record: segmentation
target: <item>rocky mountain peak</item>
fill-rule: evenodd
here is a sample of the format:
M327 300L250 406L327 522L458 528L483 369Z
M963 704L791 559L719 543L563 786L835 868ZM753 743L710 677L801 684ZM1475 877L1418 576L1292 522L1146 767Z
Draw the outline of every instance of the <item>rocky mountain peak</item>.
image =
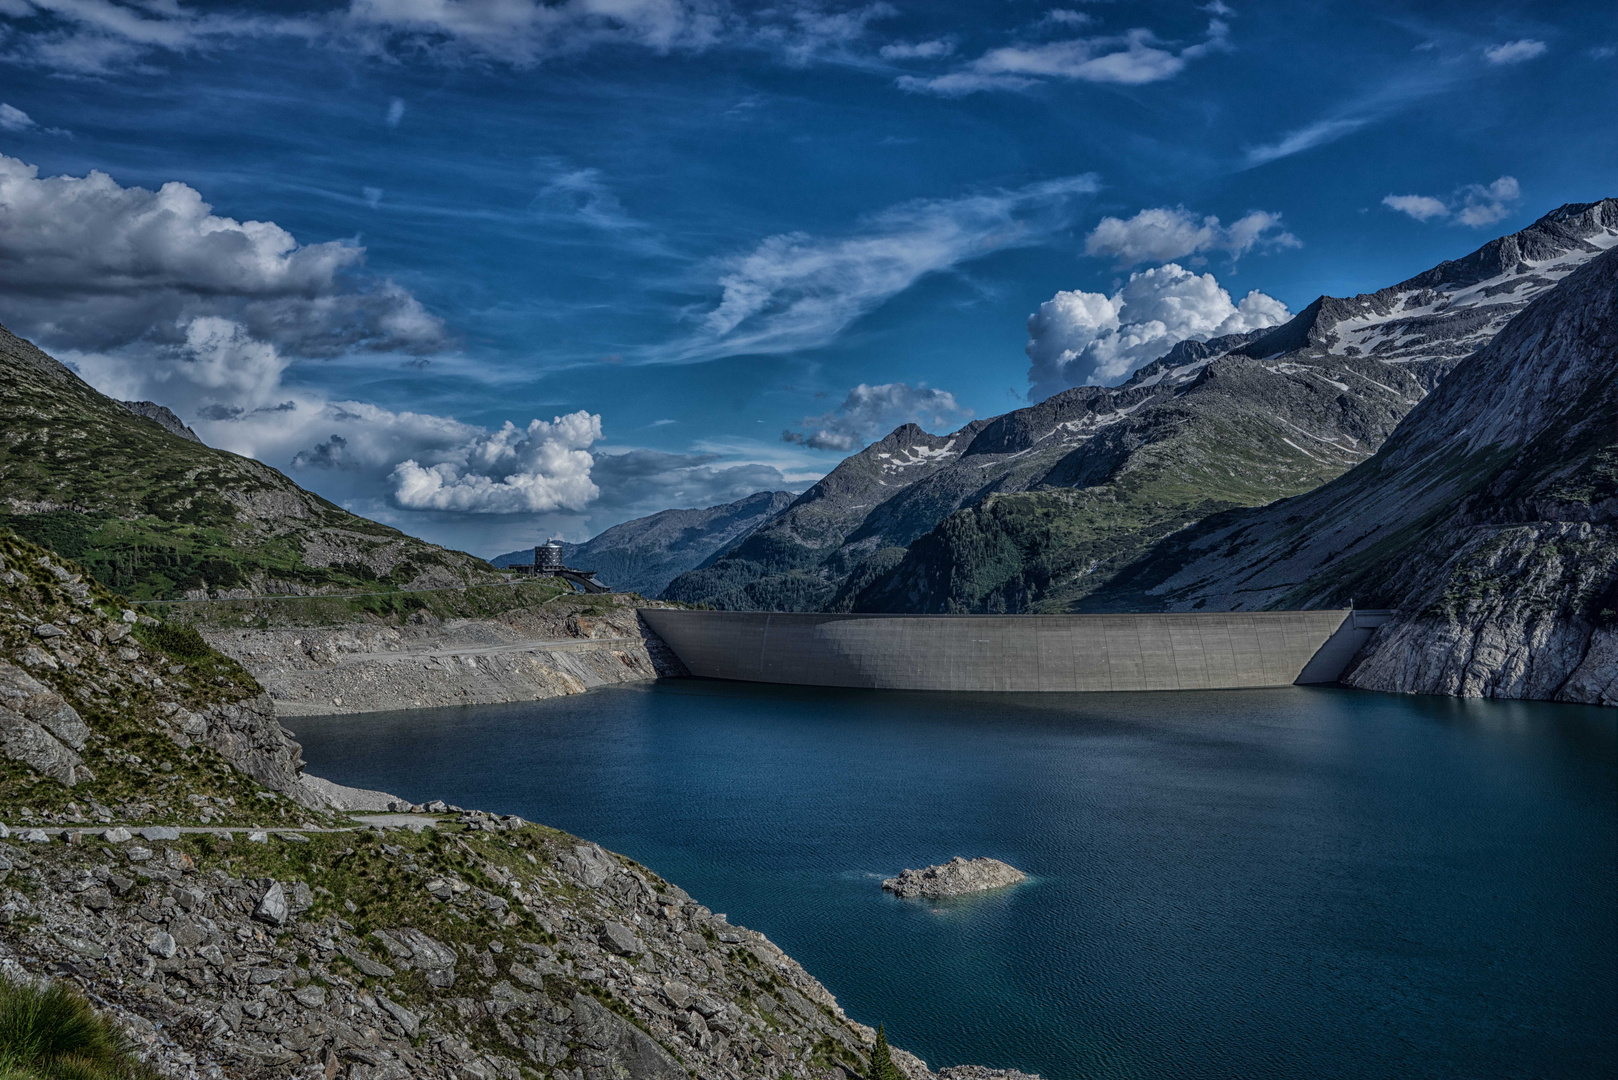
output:
M1618 242L1618 198L1608 198L1592 203L1573 203L1554 209L1523 230L1493 240L1461 259L1448 261L1393 287L1394 291L1461 288L1503 275L1532 273L1535 264L1557 260L1569 255L1591 256Z

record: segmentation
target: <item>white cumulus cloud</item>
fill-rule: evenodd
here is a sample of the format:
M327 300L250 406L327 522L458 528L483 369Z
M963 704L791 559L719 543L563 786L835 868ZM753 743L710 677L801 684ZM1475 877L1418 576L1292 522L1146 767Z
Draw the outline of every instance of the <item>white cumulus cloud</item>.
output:
M955 97L982 91L1024 89L1050 79L1129 85L1137 85L1170 79L1180 73L1189 61L1227 47L1228 25L1218 18L1211 20L1204 40L1176 51L1145 28L1134 28L1120 35L1085 37L1042 43L1010 45L992 49L955 70L934 76L901 76L896 83L905 90ZM1080 22L1075 13L1066 12L1065 23Z
M601 417L582 410L546 421L533 419L525 429L508 422L495 432L482 433L462 445L437 455L438 460L422 464L411 458L398 464L391 474L396 502L404 508L486 513L537 513L560 509L581 510L600 493L590 476L594 460L588 449L602 434Z
M804 418L801 425L809 430L803 431L783 431L782 440L820 450L847 452L857 449L906 422L913 422L925 427L941 427L971 416L971 410L961 406L950 392L922 385L914 386L900 382L872 386L863 383L853 388L839 407L823 415Z
M1254 210L1225 227L1216 216L1197 217L1182 207L1145 208L1128 220L1105 216L1086 239L1086 252L1091 255L1113 257L1123 266L1149 261L1163 262L1211 251L1222 251L1238 256L1258 246L1279 247L1301 247L1297 238L1282 228L1280 214Z
M276 223L220 217L189 185L171 181L156 191L122 185L98 170L83 176L40 177L37 167L0 154L0 291L5 292L4 315L11 328L58 348L105 350L136 343L183 344L192 321L204 317L226 318L282 350L305 355L329 355L352 348L422 350L442 345L443 327L403 287L363 274L364 248L343 241L303 244Z
M824 345L854 320L931 273L940 272L1000 250L1039 243L1071 220L1076 197L1097 191L1097 177L1088 174L1029 185L1023 188L945 200L919 200L894 206L866 220L854 235L832 238L793 233L768 237L749 253L732 260L718 282L722 292L719 303L705 314L700 331L676 349L676 359L689 360L752 353L778 353Z
M1546 52L1548 47L1545 42L1533 39L1520 39L1491 46L1484 50L1484 56L1489 63L1499 65L1517 64L1535 58Z
M1447 216L1450 210L1443 200L1431 196L1413 195L1398 196L1390 194L1383 198L1382 203L1392 209L1406 214L1419 221L1426 221L1433 218Z
M1506 175L1487 185L1469 184L1455 190L1447 199L1423 195L1387 195L1381 201L1386 206L1422 222L1438 219L1448 219L1474 228L1490 225L1508 216L1521 197L1520 185L1514 177Z
M1170 262L1163 266L1136 273L1113 295L1075 290L1059 292L1028 318L1029 339L1025 351L1030 360L1030 400L1039 400L1072 386L1113 384L1185 339L1201 340L1277 325L1290 317L1287 308L1279 301L1254 289L1237 304L1211 273L1196 274Z

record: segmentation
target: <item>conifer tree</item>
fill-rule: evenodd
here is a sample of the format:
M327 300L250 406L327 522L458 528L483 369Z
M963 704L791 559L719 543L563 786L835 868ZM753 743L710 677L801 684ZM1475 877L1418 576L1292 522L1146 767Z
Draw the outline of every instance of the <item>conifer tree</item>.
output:
M908 1080L893 1062L885 1033L885 1025L879 1025L875 1046L871 1054L869 1080Z

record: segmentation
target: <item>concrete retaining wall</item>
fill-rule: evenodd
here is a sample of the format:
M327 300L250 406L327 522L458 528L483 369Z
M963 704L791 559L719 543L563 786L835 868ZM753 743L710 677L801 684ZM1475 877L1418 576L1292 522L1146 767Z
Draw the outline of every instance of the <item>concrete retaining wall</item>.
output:
M842 687L970 691L1127 691L1261 687L1336 680L1366 633L1348 610L1265 612L1089 615L931 616L692 611L642 608L641 616L695 676L734 680Z

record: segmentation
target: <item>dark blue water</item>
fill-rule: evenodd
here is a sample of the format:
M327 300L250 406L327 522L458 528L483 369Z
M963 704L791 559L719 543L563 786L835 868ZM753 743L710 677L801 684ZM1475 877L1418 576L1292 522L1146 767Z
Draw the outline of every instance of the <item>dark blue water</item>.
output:
M680 680L536 703L297 721L311 771L341 782L523 815L590 838L649 865L731 919L764 932L818 976L858 1020L886 1023L893 1040L937 1065L968 1062L1038 1071L1048 1078L1590 1078L1618 1075L1618 713L1591 708L1375 695L1328 689L1101 695L956 695L814 690ZM1030 885L946 907L885 896L879 878L960 855L999 857L1035 875Z

